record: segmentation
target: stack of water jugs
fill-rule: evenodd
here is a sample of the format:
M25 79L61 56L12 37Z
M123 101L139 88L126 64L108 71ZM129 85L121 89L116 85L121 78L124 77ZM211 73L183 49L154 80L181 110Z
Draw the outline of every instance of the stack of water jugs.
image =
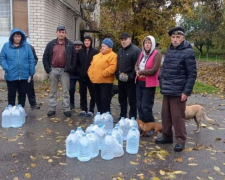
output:
M118 157L123 156L124 152L123 147L123 141L126 141L126 152L130 154L137 154L139 147L139 141L140 135L137 124L135 118L127 119L129 118L121 118L118 124L117 123L113 129L113 118L109 112L105 113L101 115L99 111L94 118L94 123L87 127L86 131L84 132L81 127L78 127L76 131L72 130L66 140L66 153L67 157L73 158L77 157L79 161L88 161L92 158L99 156L99 150L101 150L101 155L102 159L109 160L113 159L114 157Z
M11 128L9 127L17 128L21 127L25 122L25 120L26 114L24 109L20 104L16 106L11 107L13 106L12 105L8 105L2 113L2 127L5 128Z

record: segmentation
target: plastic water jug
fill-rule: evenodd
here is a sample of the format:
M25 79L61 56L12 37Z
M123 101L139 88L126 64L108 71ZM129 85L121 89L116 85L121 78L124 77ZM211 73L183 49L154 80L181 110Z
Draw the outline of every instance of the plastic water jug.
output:
M123 132L121 128L120 127L119 123L118 123L114 125L116 126L114 127L118 127L118 128L122 135L123 135Z
M119 144L119 143L115 137L113 137L114 139L114 157L120 157L124 155L124 152L123 145Z
M106 132L102 124L101 123L98 127L98 128L95 132L95 134L98 136L99 140L99 150L101 150L102 146L102 142L105 136L106 136Z
M72 158L74 158L78 156L78 143L79 137L76 135L74 130L71 130L70 134L69 135L66 140L66 153L67 157Z
M130 129L127 136L126 147L126 152L130 154L137 154L139 149L139 140L140 136L137 134L136 129L137 128L133 128L131 129Z
M11 126L11 117L9 107L6 107L4 111L2 113L2 127L5 128L10 128Z
M115 143L114 138L113 138L111 133L109 131L103 140L102 144L101 155L102 159L106 160L110 160L114 158L114 151Z
M134 117L131 117L130 122L130 127L134 127L134 125L137 129L138 127L138 125Z
M85 133L84 132L81 127L77 127L77 129L75 133L79 138L83 136L81 135Z
M83 133L81 138L78 141L78 160L81 161L89 161L91 158L91 143L87 137L85 133Z
M119 125L123 132L123 140L126 141L128 132L130 130L130 126L129 122L125 121L125 118L123 117L122 116L119 122Z
M20 111L18 107L14 106L11 110L10 112L11 116L11 119L12 127L17 128L22 126L22 120Z
M91 143L91 157L94 158L98 156L99 154L99 139L97 135L96 135L94 131L91 131L89 135L88 133L87 136Z
M94 124L96 125L103 124L103 120L102 122L100 111L99 113L98 111L94 118Z
M123 145L123 136L121 132L118 127L115 127L112 131L112 135L118 142L122 147Z
M26 123L25 122L26 114L24 109L21 104L17 104L19 105L17 106L20 111L21 116L22 120L22 124Z
M104 123L105 127L104 127L107 133L108 132L112 132L113 126L113 118L110 113L111 112L106 112L103 117L104 117Z
M94 124L91 124L86 128L85 133L88 134L93 130Z

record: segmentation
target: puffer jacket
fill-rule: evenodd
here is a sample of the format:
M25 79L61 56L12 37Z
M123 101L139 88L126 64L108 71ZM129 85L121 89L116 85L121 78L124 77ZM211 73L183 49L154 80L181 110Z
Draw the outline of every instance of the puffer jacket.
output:
M193 89L197 75L195 56L195 54L190 44L185 40L176 48L174 48L173 45L170 46L166 53L162 68L161 69L159 77L160 85L160 90L161 94L165 95L176 96L181 96L182 92L183 93L187 95L190 95Z
M114 81L114 75L116 70L117 62L117 57L116 53L113 52L112 49L108 49L108 51L104 54L101 52L93 57L93 59L90 66L88 70L88 75L92 83L113 83Z
M26 38L23 32L19 29L16 28L12 30L9 38L9 42L5 43L1 51L1 65L5 72L5 80L9 81L22 80L26 80L35 73L35 62L32 51L30 45L26 42ZM13 44L13 36L15 32L20 32L22 37L20 45L16 48Z

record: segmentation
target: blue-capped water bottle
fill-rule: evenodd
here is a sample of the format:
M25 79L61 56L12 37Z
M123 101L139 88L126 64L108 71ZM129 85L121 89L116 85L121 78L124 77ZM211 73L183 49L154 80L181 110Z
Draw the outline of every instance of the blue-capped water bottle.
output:
M2 127L5 128L10 128L11 126L11 117L9 107L6 107L4 111L2 113Z
M130 130L130 126L129 122L125 121L125 118L123 117L122 116L119 122L119 125L123 132L123 140L126 141L128 132Z
M122 147L123 145L123 135L119 129L120 128L116 127L112 130L112 135L118 142Z
M11 114L11 119L12 127L17 128L22 126L22 120L20 111L18 107L14 106L11 110L10 112Z
M138 128L138 125L136 119L135 121L135 117L131 117L130 122L130 127L134 127Z
M97 135L96 136L95 131L91 131L89 135L88 133L87 136L91 143L91 157L94 158L98 156L99 154L99 139Z
M101 123L98 127L98 128L95 132L95 134L98 136L99 140L99 150L101 150L102 146L102 142L105 136L106 136L106 132L102 124Z
M102 122L100 111L99 113L98 111L94 118L94 124L96 125L103 124L103 120Z
M84 132L81 127L77 127L77 129L75 133L79 138L83 136L82 135Z
M78 141L78 160L81 161L89 161L91 158L91 143L89 139L87 137L85 133L83 133L81 138Z
M104 123L105 127L104 127L107 133L108 132L112 132L113 128L113 118L110 113L111 112L106 112L104 115L105 119L104 117Z
M108 132L104 139L103 140L102 144L101 155L102 159L109 160L113 159L114 157L114 149L115 145L114 138L112 136L111 132Z
M72 158L74 158L78 156L78 143L79 137L76 135L74 130L71 130L70 134L69 135L66 140L66 153L67 157Z
M127 136L126 147L126 152L130 154L137 154L139 149L139 140L140 136L137 134L136 129L135 127L134 127L130 129Z

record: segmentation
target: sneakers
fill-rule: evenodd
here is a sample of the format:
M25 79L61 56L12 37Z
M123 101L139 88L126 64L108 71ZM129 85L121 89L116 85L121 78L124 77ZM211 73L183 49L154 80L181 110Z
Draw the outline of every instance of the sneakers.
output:
M86 116L86 112L85 111L81 111L79 114L79 116Z
M93 113L89 111L86 115L86 117L92 117L93 115Z
M32 105L31 108L34 109L40 109L40 106L36 104L34 105Z
M64 115L67 117L70 117L71 115L71 111L67 111L65 113L64 111Z
M47 116L51 117L51 116L55 115L55 111L48 111Z

